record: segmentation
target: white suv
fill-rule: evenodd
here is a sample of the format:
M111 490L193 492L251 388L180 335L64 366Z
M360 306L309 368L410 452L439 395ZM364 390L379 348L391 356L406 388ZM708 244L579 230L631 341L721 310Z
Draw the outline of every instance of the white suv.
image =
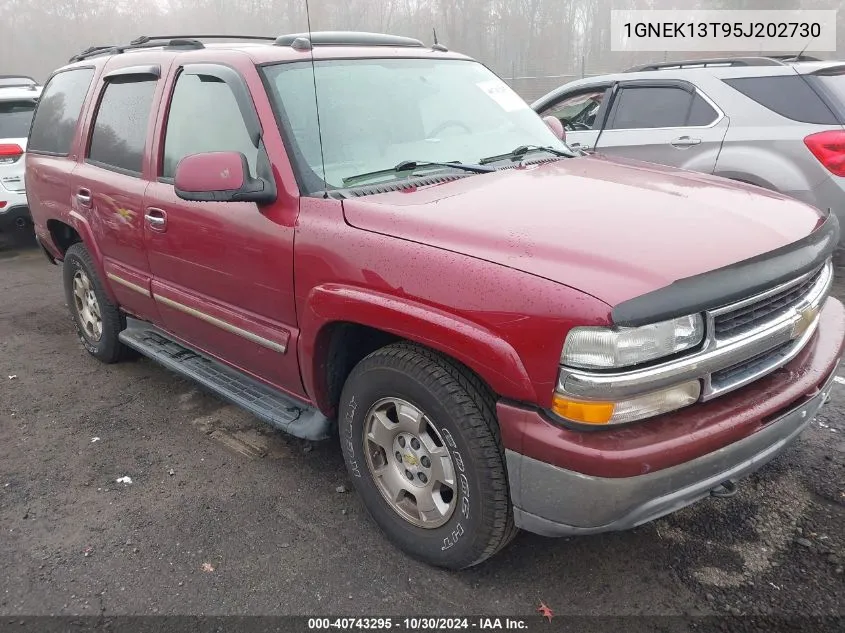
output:
M34 79L23 76L0 75L0 234L31 230L31 220L24 185L24 164L23 155L26 148L27 138L35 106L41 92L41 88Z

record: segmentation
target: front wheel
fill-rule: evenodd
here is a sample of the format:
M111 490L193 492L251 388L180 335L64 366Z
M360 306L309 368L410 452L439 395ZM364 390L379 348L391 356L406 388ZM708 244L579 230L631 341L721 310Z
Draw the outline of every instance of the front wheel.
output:
M339 412L339 429L342 451L354 485L379 528L401 549L425 563L457 570L478 564L504 547L515 535L503 453L492 397L480 380L464 368L431 350L409 343L397 343L373 352L355 367L343 388Z

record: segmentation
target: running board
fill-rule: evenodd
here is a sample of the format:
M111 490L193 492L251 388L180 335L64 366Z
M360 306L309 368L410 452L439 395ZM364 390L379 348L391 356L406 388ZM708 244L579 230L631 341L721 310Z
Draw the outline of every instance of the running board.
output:
M333 424L317 410L247 376L241 372L200 354L173 340L156 327L143 321L127 318L127 328L118 335L121 342L156 361L173 371L197 382L229 401L247 410L271 426L296 437L314 441L329 438Z

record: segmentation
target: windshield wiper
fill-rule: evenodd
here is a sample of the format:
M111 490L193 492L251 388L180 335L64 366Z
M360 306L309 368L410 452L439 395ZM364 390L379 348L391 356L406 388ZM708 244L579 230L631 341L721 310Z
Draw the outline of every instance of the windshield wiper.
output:
M486 173L495 171L494 168L481 165L468 164L464 164L457 161L447 162L417 161L407 160L399 163L391 168L364 173L343 178L343 184L347 186L379 176L405 172L428 167L439 167L454 168L475 173Z
M535 152L545 152L553 154L557 156L570 158L575 156L575 154L556 149L549 146L527 145L522 145L505 154L488 157L481 160L479 164L483 165L508 159L515 160L524 158L527 154Z

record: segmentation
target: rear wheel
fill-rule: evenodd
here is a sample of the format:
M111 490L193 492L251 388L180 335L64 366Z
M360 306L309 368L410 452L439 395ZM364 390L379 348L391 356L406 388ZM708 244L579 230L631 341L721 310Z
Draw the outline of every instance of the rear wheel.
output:
M65 255L63 269L63 277L66 299L80 342L91 355L106 363L112 363L122 359L126 349L117 337L125 324L117 307L109 301L87 248L81 243L75 243L69 247Z
M502 448L491 394L481 381L466 369L427 348L400 342L371 353L355 367L344 386L339 411L339 429L344 457L354 484L371 515L390 540L407 553L427 563L456 570L478 564L506 545L515 535Z

